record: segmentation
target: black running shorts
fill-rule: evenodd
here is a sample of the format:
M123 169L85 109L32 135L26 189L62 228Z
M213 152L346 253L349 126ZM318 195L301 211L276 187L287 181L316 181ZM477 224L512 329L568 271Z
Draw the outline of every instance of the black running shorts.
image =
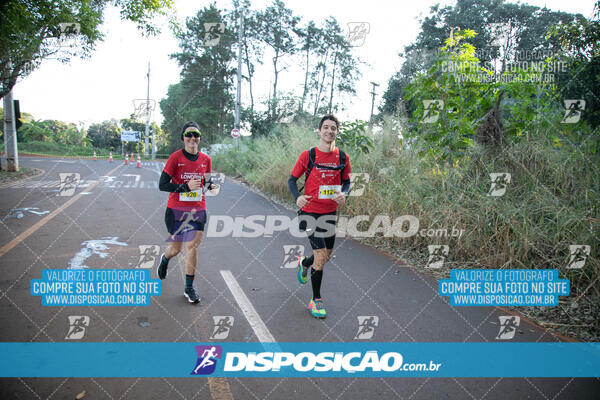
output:
M309 232L308 233L308 238L312 249L333 249L335 241L335 227L337 220L336 211L322 214L316 213L310 213L300 210L298 213L299 217L306 216L312 217L316 223L316 228ZM310 222L307 227L311 227Z
M165 224L169 233L172 235L179 235L189 231L204 231L204 228L206 220L206 210L194 211L187 211L172 209L167 207L165 214Z

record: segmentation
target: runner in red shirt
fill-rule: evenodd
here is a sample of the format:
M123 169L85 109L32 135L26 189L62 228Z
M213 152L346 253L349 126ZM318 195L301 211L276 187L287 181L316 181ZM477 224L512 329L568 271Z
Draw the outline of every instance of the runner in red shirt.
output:
M197 264L197 249L201 241L206 220L205 191L206 186L210 190L217 189L217 185L210 183L211 161L209 156L199 152L198 147L200 136L199 126L194 122L189 122L184 125L181 136L184 143L184 148L173 153L169 158L161 175L159 185L159 190L170 192L165 217L165 223L170 236L168 240L170 244L162 255L157 272L160 279L166 279L169 260L180 252L185 241L186 255L185 261L186 269L186 282L184 293L189 302L196 303L200 302L200 297L193 287L193 282Z
M314 254L308 258L301 255L298 260L298 279L301 284L307 283L308 270L312 264L311 279L313 295L308 307L312 315L318 318L325 318L326 313L320 291L324 264L331 259L335 240L336 209L343 204L350 191L350 175L351 171L349 157L335 146L335 141L339 128L339 121L334 115L326 115L320 120L319 127L320 144L314 148L303 152L298 159L292 171L287 184L300 210L299 215L304 218L312 218L317 222L314 230L308 236ZM305 195L300 195L297 185L297 181L303 174L307 174L305 185Z

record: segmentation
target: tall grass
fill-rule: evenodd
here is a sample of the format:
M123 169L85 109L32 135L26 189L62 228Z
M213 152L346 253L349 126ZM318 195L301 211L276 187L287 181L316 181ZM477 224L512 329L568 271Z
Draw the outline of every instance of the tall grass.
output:
M416 235L408 238L378 236L368 240L371 244L402 252L415 266L425 266L429 244L446 244L451 248L445 268L469 267L498 268L556 268L571 281L572 293L582 294L585 289L599 295L597 282L600 276L600 266L597 258L599 239L600 169L598 161L574 148L556 148L548 137L542 135L528 141L512 144L501 153L493 155L476 146L461 162L451 167L439 165L431 158L419 158L416 151L402 146L397 133L388 123L382 133L373 137L375 148L367 154L353 154L352 149L344 149L350 156L352 172L367 172L371 179L362 196L349 198L340 213L347 215L389 215L391 219L403 215L415 215L420 221L420 229L465 229L461 237L437 237ZM292 203L286 182L300 152L319 143L316 134L309 129L292 126L277 133L254 139L244 139L241 151L235 147L212 158L215 168L228 174L240 176L259 189ZM591 254L582 270L566 270L569 257L569 245L586 244L592 246ZM487 196L491 183L489 173L506 171L512 176L505 194L500 197Z

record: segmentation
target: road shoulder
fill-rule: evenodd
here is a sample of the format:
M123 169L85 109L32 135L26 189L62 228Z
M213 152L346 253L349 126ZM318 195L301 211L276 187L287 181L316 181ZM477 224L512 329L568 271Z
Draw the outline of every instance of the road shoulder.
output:
M20 168L20 170L16 172L10 172L3 170L0 171L0 188L5 188L17 182L24 181L44 174L45 170L37 168Z

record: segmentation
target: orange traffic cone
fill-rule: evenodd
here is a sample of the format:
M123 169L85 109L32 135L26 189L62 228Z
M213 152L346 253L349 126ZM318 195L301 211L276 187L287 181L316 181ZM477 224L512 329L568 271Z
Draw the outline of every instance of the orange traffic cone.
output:
M131 162L134 162L134 156L132 152L131 155Z
M128 165L128 155L126 152L125 159L125 165Z
M109 156L109 162L112 163L113 161L112 151L111 153L110 151Z
M139 168L141 168L141 161L140 156L138 153L137 159L137 163L136 167Z
M93 161L96 161L97 160L96 151L94 151L93 156Z

